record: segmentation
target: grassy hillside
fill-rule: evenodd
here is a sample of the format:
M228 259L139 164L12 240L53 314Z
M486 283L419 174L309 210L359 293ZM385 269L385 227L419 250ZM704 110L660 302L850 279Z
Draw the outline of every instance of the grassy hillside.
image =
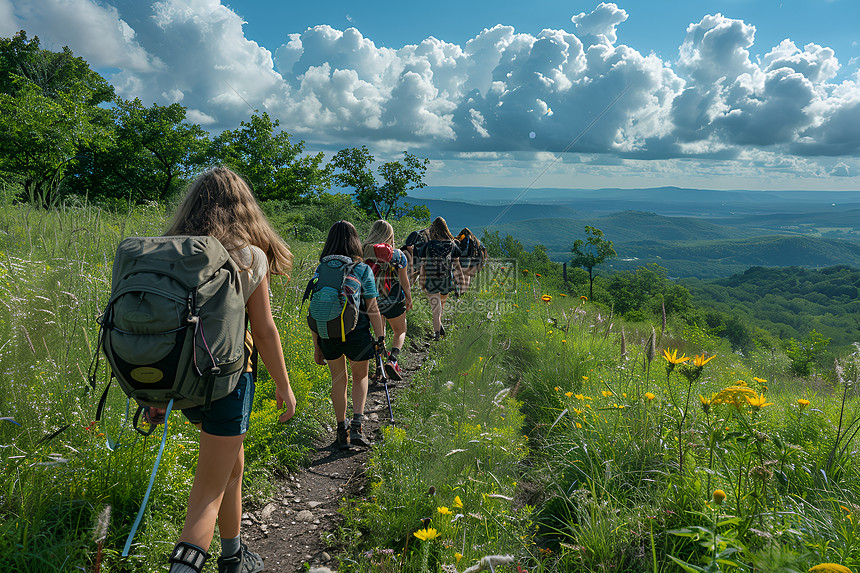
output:
M397 401L397 423L373 452L366 495L349 503L343 528L350 571L461 571L500 549L514 561L506 570L637 573L686 571L801 572L822 563L837 563L854 571L860 563L860 530L855 522L859 475L852 436L838 422L857 408L857 399L840 380L832 386L788 374L786 357L778 351L758 351L742 357L702 331L684 332L671 322L652 347L652 325L607 319L607 309L545 289L536 275L527 275L514 292L495 284L456 303L448 338L436 344L407 394ZM860 364L853 357L845 361L845 378L855 379ZM507 301L506 311L486 313L487 302ZM814 571L845 571L831 566Z
M832 371L807 379L792 377L780 348L741 356L705 331L670 322L665 331L646 323L628 323L597 303L555 291L538 273L523 273L517 285L494 279L492 264L476 287L447 307L448 337L434 345L411 387L394 400L396 424L386 429L369 462L367 490L340 509L347 518L335 537L343 550L340 569L354 572L464 570L488 554L513 555L514 565L530 571L675 571L674 560L706 564L711 555L699 541L718 529L737 571L803 571L824 560L860 566L860 530L846 512L855 511L860 494L853 435L837 422L857 410L857 399ZM95 319L108 297L112 254L122 236L160 233L166 213L155 205L120 216L85 207L52 212L9 207L0 211L0 287L8 304L0 305L1 367L5 375L0 383L0 545L0 571L91 570L97 547L92 535L97 515L111 506L101 570L141 573L162 564L179 530L196 457L197 432L175 414L148 511L128 559L118 556L147 485L159 442L138 437L123 421L125 403L121 391L112 392L105 419L95 424L92 414L100 393L90 390L85 376L97 334ZM313 363L310 334L297 310L303 279L311 274L319 244L292 242L296 259L292 282L274 279L272 302L298 404L296 417L286 426L278 425L272 381L261 371L246 449L245 495L259 502L271 495L272 474L300 464L322 424L332 419L327 368ZM817 305L814 277L756 271L723 283L752 299L794 293ZM826 275L834 304L856 301L860 278L844 269ZM430 311L420 295L409 325L427 325ZM659 356L664 349L698 356L696 366L684 357L671 364ZM847 379L856 380L860 365L850 356L844 364ZM710 502L716 489L725 497L722 507Z

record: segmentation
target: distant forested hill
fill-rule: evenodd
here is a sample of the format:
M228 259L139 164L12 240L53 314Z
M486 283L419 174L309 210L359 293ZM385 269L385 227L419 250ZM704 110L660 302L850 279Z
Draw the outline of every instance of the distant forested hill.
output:
M664 242L701 240L706 239L738 239L759 235L763 232L752 229L717 225L706 220L688 217L666 217L652 213L633 211L625 211L587 219L576 219L558 218L552 212L546 213L547 218L525 220L494 226L493 229L499 231L501 235L509 234L520 240L528 249L537 244L543 244L550 250L569 250L574 240L584 238L584 225L591 225L602 230L609 241L611 239L616 246L627 243L641 241Z
M446 221L451 231L455 233L465 226L479 234L484 227L492 224L494 229L509 223L527 220L542 219L549 216L562 219L568 223L574 219L583 219L583 214L566 205L536 204L528 203L518 204L512 207L501 205L477 204L458 201L446 201L430 199L417 199L409 197L406 201L411 204L423 204L430 209L431 217L442 216Z
M611 260L611 268L619 270L628 270L653 262L669 270L670 276L681 277L716 278L739 272L753 266L781 267L786 266L801 266L819 268L844 264L860 267L860 247L857 243L836 239L827 239L796 235L766 235L739 240L724 240L665 243L648 241L615 245L616 249L623 260Z
M727 278L711 280L683 279L679 282L691 292L694 305L703 308L712 308L729 314L740 315L751 325L759 326L785 339L791 338L802 339L813 329L832 339L832 345L847 346L860 339L860 268L839 265L818 270L795 267L775 268L753 267Z
M608 239L613 241L618 257L607 262L604 269L631 270L649 263L656 263L668 270L671 277L722 278L754 266L791 266L824 267L842 264L860 267L860 245L855 242L794 233L776 234L770 230L717 225L706 220L687 217L666 217L650 213L627 211L587 220L549 218L514 222L493 228L517 238L528 248L543 243L551 259L560 262L569 260L570 245L582 235L585 224L599 227Z

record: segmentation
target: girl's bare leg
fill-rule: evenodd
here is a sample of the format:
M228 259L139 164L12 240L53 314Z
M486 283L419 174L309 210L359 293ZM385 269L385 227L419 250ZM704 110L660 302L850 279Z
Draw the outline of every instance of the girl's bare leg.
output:
M336 416L336 421L340 423L346 419L347 399L347 379L346 360L344 356L340 356L339 358L327 361L332 377L332 385L331 396ZM365 396L366 394L366 385L365 387Z
M236 436L216 436L201 430L198 463L188 502L188 511L179 541L193 544L205 550L209 548L214 532L216 519L221 513L226 490L238 470L239 487L241 487L241 469L243 465L243 444L244 434ZM227 497L229 508L224 508L221 526L222 535L234 530L238 536L239 519L241 515L241 506L237 513L235 509L236 494L241 505L241 490L236 491L234 486Z
M391 326L393 331L393 336L391 344L392 348L402 348L405 342L407 328L406 317L406 313L404 313L398 317L386 319Z
M363 414L365 406L368 389L368 382L369 360L362 361L350 361L350 367L352 374L352 392L353 414ZM344 412L345 410L345 402L344 404Z

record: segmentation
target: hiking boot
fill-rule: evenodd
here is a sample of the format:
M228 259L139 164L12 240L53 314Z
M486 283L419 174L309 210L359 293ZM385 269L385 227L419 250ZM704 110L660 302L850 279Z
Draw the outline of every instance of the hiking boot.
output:
M242 543L239 552L232 556L226 557L222 556L217 559L218 573L257 573L264 570L264 565L263 560L258 554L248 550L246 545Z
M335 441L332 445L334 449L345 450L350 448L350 442L349 421L345 421L337 424L337 436Z
M355 446L367 448L373 444L368 440L366 439L362 431L362 426L358 425L352 424L350 428L349 435L349 439L351 444Z
M402 372L400 367L397 361L390 361L384 364L385 373L390 380L397 381L402 381Z

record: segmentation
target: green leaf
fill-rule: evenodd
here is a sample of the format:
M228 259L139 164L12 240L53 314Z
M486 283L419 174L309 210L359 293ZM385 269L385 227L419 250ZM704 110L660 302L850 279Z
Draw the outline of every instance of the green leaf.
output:
M671 555L667 555L669 558L689 573L705 573L707 570L704 568L690 564L675 557Z

